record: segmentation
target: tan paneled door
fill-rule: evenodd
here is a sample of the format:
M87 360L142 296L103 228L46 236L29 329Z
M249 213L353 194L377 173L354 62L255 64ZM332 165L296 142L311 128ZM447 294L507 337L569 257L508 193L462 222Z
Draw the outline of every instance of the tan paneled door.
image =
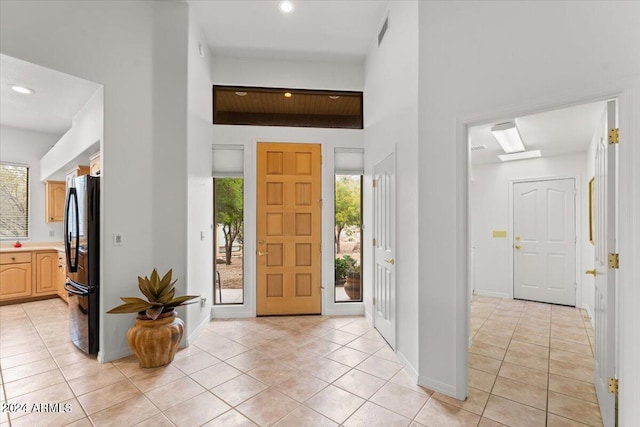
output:
M258 143L257 155L257 315L310 314L319 314L321 310L321 146L317 144L271 143Z

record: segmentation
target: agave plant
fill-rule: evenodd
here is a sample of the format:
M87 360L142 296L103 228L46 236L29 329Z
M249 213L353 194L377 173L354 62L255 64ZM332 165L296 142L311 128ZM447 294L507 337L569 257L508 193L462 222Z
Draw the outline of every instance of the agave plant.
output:
M148 300L148 301L135 297L120 297L125 303L108 311L108 313L140 313L144 312L148 317L154 320L164 311L170 311L176 307L196 302L186 302L199 297L197 296L183 296L175 298L175 289L174 285L177 279L172 282L172 272L171 268L161 279L155 268L149 277L145 276L144 278L138 276L139 286L141 292Z

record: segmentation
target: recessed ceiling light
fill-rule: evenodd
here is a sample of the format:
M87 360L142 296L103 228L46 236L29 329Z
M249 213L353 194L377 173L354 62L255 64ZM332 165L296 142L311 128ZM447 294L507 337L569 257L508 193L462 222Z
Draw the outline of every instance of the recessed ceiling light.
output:
M293 95L289 92L285 92L284 95L286 98L291 98L292 96Z
M333 100L336 100L340 98L340 96L334 95L330 95L329 98Z
M541 150L533 150L531 151L526 151L508 154L498 155L501 161L505 162L506 161L521 160L533 158L541 157Z
M247 95L247 92L241 91L237 91L234 93L238 96L243 97Z
M23 86L11 84L10 87L16 92L23 94L34 94L35 92L35 90Z
M281 12L286 13L292 13L294 10L294 4L290 1L284 0L286 1L281 1L278 6Z

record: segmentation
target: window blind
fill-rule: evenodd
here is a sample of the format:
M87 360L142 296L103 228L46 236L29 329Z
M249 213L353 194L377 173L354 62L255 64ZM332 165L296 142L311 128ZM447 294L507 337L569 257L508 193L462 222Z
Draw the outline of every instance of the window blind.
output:
M244 168L244 147L240 145L215 145L214 143L213 148L212 175L214 177L242 177Z
M0 163L0 238L29 238L29 167L25 165L20 165L8 163Z
M364 174L364 162L363 149L359 148L335 148L334 166L335 174L354 175L360 175Z

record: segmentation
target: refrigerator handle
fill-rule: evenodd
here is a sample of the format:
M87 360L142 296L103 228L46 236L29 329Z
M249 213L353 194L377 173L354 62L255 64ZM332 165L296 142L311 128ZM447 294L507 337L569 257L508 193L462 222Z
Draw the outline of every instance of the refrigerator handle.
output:
M70 187L67 199L65 209L64 229L65 237L65 249L68 269L70 273L77 272L79 256L78 250L79 244L79 209L78 204L77 191L75 187ZM71 259L71 248L72 250L71 242L73 234L69 229L69 223L70 215L74 215L75 219L75 227L76 237L74 259ZM71 202L73 198L74 203Z

